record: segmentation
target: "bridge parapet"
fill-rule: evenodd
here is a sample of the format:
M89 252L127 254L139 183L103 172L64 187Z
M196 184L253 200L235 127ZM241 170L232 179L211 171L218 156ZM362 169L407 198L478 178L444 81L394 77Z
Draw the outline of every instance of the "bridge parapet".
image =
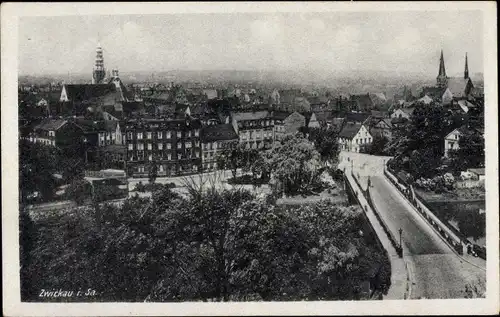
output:
M415 193L412 185L405 186L399 182L397 177L395 177L384 165L384 175L403 195L410 203L423 217L441 236L458 254L463 255L466 242L444 223L421 201L420 201Z

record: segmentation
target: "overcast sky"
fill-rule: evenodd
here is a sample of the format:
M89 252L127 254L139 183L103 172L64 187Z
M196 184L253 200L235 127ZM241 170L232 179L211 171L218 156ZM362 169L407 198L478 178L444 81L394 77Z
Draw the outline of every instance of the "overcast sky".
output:
M104 60L106 69L117 68L123 72L138 71L199 70L226 69L249 70L295 70L306 69L327 71L332 70L380 70L404 72L430 73L434 78L437 74L440 49L444 50L446 68L448 75L463 74L464 56L468 51L470 73L483 72L483 48L482 15L480 11L421 12L377 12L365 13L353 12L254 14L200 14L30 17L21 18L19 24L19 69L21 74L79 73L92 71L96 45L99 40L104 50Z

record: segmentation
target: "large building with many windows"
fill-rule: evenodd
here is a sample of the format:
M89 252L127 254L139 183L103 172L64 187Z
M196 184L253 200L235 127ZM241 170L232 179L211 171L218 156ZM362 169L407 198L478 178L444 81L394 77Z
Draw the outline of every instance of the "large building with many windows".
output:
M221 152L238 144L239 138L231 124L217 124L213 125L210 125L203 127L201 133L203 170L208 171L214 170L218 168L217 163L217 157Z
M235 112L231 113L232 124L240 139L240 143L243 143L248 148L255 149L270 148L274 140L274 120L269 111L257 111L255 112Z
M196 173L201 170L201 152L200 135L201 125L200 120L187 117L183 119L166 120L158 119L131 120L125 124L125 136L127 151L127 171L129 175L136 177L147 177L152 166L156 164L158 176L172 176Z

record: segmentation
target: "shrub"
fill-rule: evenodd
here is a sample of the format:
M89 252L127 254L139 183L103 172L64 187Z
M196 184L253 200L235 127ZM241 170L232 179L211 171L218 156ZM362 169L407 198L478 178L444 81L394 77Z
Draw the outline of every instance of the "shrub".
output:
M143 181L139 181L136 185L134 189L134 191L143 192L147 191L146 190L146 186L141 182Z

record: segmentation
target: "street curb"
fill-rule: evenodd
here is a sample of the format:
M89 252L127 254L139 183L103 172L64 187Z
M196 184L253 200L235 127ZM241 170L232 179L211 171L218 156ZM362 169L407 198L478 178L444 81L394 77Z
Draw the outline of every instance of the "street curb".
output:
M458 254L458 252L451 246L450 245L432 225L429 225L432 229L440 238L452 251L459 259L468 263L486 272L486 268L481 267L471 262L470 262ZM423 219L425 223L429 224L428 220L421 214L418 211L411 203L406 196L405 197L398 188L389 180L385 174L383 176L384 178L399 194L401 196L407 201L409 206Z

